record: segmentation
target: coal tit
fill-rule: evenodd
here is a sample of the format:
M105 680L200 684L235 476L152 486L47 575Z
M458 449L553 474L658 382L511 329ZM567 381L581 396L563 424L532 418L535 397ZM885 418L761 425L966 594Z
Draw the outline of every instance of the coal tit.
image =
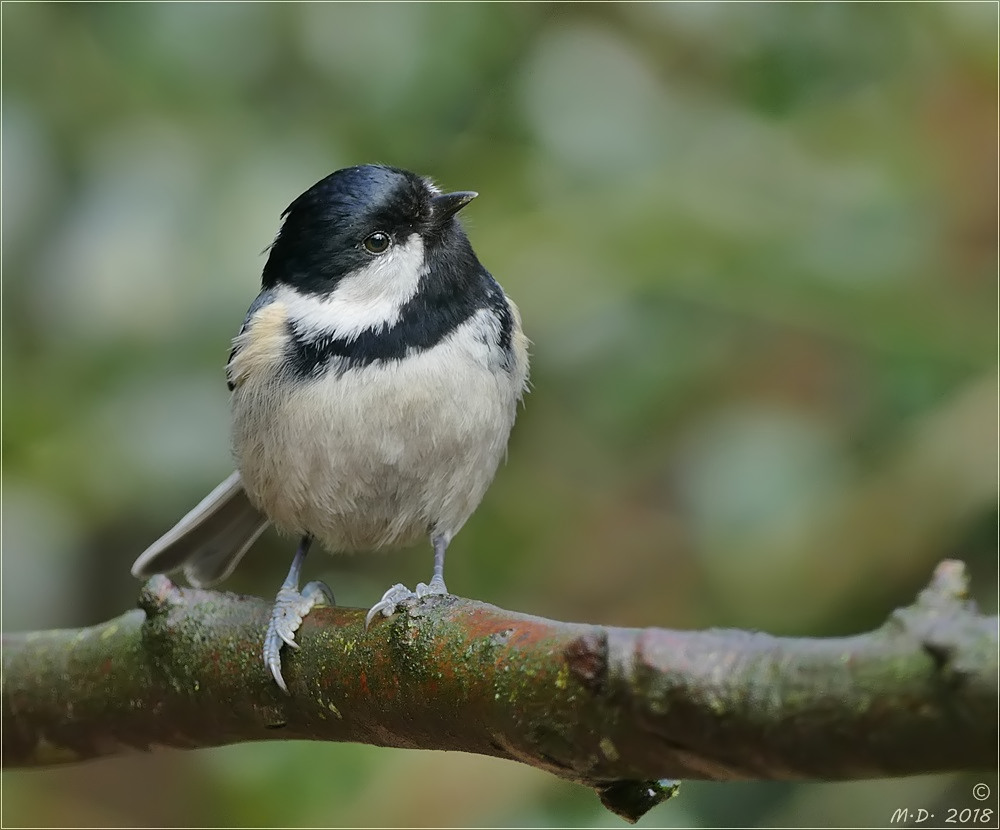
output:
M446 548L481 501L504 453L528 374L527 343L517 309L477 257L455 215L478 194L471 192L442 193L430 180L410 172L378 164L341 169L318 182L290 204L264 266L261 289L235 339L226 371L231 392L232 446L237 470L138 558L131 569L137 578L182 569L193 586L207 586L226 578L269 524L301 539L286 579L278 593L264 641L263 657L277 684L287 691L281 672L281 644L296 647L294 635L306 613L319 601L334 602L325 584L313 582L298 590L304 558L314 538L332 552L364 551L407 545L428 537L435 553L432 579L412 591L397 583L370 609L366 623L379 613L390 616L400 602L415 596L447 593L443 573Z

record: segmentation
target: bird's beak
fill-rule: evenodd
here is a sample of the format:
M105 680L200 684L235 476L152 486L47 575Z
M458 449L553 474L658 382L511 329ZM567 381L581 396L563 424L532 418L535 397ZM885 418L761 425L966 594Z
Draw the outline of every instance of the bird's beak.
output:
M435 195L431 199L433 221L435 225L441 226L451 217L477 197L478 193L470 191L455 192Z

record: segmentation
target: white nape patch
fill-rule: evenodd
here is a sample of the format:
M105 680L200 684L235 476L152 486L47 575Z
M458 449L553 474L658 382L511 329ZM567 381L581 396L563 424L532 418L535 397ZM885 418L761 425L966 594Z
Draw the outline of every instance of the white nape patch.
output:
M395 245L382 256L374 257L368 265L341 279L329 295L321 296L300 293L293 287L282 285L277 288L276 299L285 305L289 320L299 334L332 336L352 341L369 329L379 330L391 326L399 321L402 307L416 295L422 275L426 272L423 241L418 234L412 234L401 244Z

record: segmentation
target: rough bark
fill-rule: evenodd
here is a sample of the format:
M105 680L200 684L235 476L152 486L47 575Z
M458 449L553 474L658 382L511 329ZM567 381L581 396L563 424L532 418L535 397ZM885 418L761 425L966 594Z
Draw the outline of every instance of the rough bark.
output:
M967 597L963 564L946 560L914 604L893 613L882 627L863 635L831 639L783 638L734 630L682 631L613 628L544 620L455 597L429 598L365 629L361 609L314 608L297 636L302 648L282 653L290 696L283 695L266 672L259 653L270 606L260 599L177 587L164 577L154 577L142 589L138 609L94 628L3 635L2 765L10 767L65 763L154 746L196 748L256 740L295 739L350 741L397 747L458 750L515 759L593 787L610 809L632 821L677 789L671 779L852 779L995 767L998 723L998 619L981 615Z

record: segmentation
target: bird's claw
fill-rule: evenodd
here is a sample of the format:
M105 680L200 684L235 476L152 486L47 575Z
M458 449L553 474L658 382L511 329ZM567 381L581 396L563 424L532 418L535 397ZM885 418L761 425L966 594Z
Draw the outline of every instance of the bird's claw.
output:
M430 584L418 583L415 590L415 594L418 598L422 598L426 596L439 595L446 596L448 592L443 579L437 578L432 578Z
M431 595L447 595L447 589L443 580L432 578L430 584L419 583L414 592L401 584L394 585L385 592L382 597L368 612L365 619L365 630L369 627L373 619L380 613L386 617L392 616L400 605L412 599L419 599Z
M263 652L264 661L278 686L288 694L288 689L281 672L280 651L283 643L297 650L300 645L293 639L304 618L315 605L335 605L333 592L323 582L315 581L307 584L301 592L291 586L283 586L277 595L272 611L264 641Z
M402 584L395 584L385 592L380 600L372 606L366 615L365 622L365 629L369 627L373 619L380 613L386 617L392 616L398 606L407 600L418 597L415 593Z

